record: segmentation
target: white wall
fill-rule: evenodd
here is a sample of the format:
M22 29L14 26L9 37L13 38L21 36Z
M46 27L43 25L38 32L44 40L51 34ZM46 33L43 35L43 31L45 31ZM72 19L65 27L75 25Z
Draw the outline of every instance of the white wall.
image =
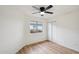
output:
M15 53L25 45L33 43L37 41L47 40L46 39L46 31L45 32L44 30L47 30L44 28L46 28L46 24L45 26L46 22L44 21L41 21L44 23L43 26L44 24L43 28L44 26L43 31L43 33L31 34L28 32L30 32L29 29L29 25L30 19L33 20L32 18L28 19L27 17L26 19L27 15L24 15L17 7L13 6L0 6L0 53ZM35 18L35 19L40 21L42 20L40 20Z
M64 14L57 18L56 19L56 23L52 24L53 30L52 28L53 37L52 41L57 42L59 44L69 48L73 49L77 51L79 51L79 11L77 10L75 10L75 11Z
M46 28L47 28L47 22L41 19L38 18L32 18L32 19L31 18L28 18L28 20L25 20L25 32L24 33L25 33L25 38L27 41L26 42L27 44L32 44L32 43L35 43L41 41L47 40L47 31ZM40 33L30 33L30 27L29 27L31 21L39 21L40 23L43 23L43 32ZM32 19L34 19L32 20ZM26 18L25 18L26 19Z
M15 8L10 6L8 7L4 6L0 6L0 53L14 53L18 50L20 46L23 46L20 44L24 43L20 41L24 41L22 40L23 36L23 21L21 20L22 18L21 19L21 14L19 14L18 10L17 12Z

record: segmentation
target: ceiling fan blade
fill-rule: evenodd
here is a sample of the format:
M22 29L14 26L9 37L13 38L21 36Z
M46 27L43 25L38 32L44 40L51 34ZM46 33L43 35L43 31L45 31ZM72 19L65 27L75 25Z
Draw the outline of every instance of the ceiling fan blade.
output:
M45 9L47 10L53 7L54 6L50 5Z
M50 12L46 11L45 13L53 14L53 12Z
M41 10L40 9L34 6L31 6L37 10Z
M35 13L31 13L34 14L41 13L39 12L33 12Z

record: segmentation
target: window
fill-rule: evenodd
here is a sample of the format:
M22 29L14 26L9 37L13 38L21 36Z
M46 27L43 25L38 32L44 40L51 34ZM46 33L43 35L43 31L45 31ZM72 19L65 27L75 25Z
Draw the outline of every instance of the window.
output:
M30 24L30 33L36 33L43 32L43 24L39 23L41 22L36 21L32 21Z

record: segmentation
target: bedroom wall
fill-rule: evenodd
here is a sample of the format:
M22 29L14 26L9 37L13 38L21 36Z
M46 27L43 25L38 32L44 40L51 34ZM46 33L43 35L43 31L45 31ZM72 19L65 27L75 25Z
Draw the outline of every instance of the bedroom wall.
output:
M47 28L47 22L41 19L38 18L33 18L31 19L31 18L28 18L28 20L25 20L25 29L24 30L25 30L25 38L27 41L26 42L27 44L32 44L32 43L35 43L41 41L47 40L47 30L46 29ZM40 32L40 33L30 33L30 27L29 27L31 21L37 21L43 24L43 32ZM33 19L33 20L32 20Z
M53 39L51 40L63 46L73 49L77 51L79 51L79 12L77 8L77 10L66 13L56 18L56 23L52 23L52 29L53 27L52 31L53 35L52 36Z
M0 55L1 53L8 54L15 53L19 50L25 45L26 45L40 41L45 40L46 40L46 36L47 38L46 33L46 24L45 26L46 22L46 21L41 20L37 18L32 18L31 16L31 18L26 15L25 15L15 6L0 6ZM34 20L35 19L44 23L43 26L43 32L42 33L32 34L28 33L30 32L29 28L29 24L30 20Z

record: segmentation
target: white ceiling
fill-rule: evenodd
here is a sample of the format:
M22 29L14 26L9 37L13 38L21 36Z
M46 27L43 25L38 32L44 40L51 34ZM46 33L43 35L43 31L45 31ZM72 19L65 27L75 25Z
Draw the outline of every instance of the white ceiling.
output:
M19 5L15 6L16 5L12 6L16 8L27 16L27 15L31 17L43 18L48 19L53 19L58 16L63 15L65 13L77 10L79 10L79 5L52 5L55 6L47 11L51 11L55 13L53 14L45 14L44 16L40 16L39 12L38 14L32 14L33 12L37 12L37 10L32 7L32 5ZM47 7L47 5L34 5L34 6L38 7L42 6ZM10 7L12 7L11 5Z
M31 6L33 5L24 5L26 6L19 6L20 9L18 10L20 10L26 14L32 17L47 18L48 19L55 18L55 17L63 14L71 11L78 10L79 10L79 6L77 5L53 5L55 6L47 11L51 11L55 13L53 14L45 14L44 16L40 16L39 12L38 14L33 14L31 13L39 11L35 9ZM47 5L34 5L34 6L38 7L43 6L47 7Z

